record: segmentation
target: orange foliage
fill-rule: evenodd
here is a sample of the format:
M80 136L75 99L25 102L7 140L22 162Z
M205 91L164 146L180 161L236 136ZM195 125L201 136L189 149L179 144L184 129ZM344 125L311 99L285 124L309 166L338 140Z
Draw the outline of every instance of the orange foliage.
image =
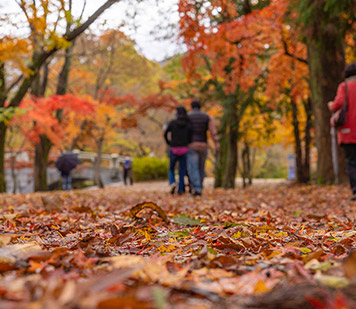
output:
M68 115L84 115L93 113L94 109L93 105L88 99L79 97L74 95L65 95L63 96L55 95L48 98L39 98L33 97L29 99L24 99L20 105L20 109L25 111L25 113L21 113L16 117L14 121L21 121L27 123L32 123L30 130L26 135L29 140L34 143L38 143L40 135L46 135L54 145L61 145L65 134L65 129L68 124ZM56 116L56 112L60 111L62 109L62 117L63 121L59 121Z
M263 9L253 11L249 14L242 16L238 16L236 10L231 9L233 1L211 1L211 6L205 10L197 10L195 6L195 1L191 0L180 0L179 10L181 15L180 25L181 33L188 48L188 55L184 60L183 65L193 78L196 73L197 66L202 63L202 59L208 59L211 73L213 77L223 79L226 93L231 93L235 91L237 85L240 85L244 90L254 85L255 79L261 72L264 67L264 63L258 57L265 53L269 46L279 39L279 33L277 30L282 22L283 15L286 9L286 1L275 1L270 5ZM219 11L224 21L219 23L213 21Z

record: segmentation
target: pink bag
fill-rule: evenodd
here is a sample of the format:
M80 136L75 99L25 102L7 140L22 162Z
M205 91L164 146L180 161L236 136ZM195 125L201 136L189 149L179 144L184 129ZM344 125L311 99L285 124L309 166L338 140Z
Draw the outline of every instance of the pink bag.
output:
M185 147L171 147L171 150L173 154L178 155L180 156L185 154L188 153L189 149L187 146L183 146Z

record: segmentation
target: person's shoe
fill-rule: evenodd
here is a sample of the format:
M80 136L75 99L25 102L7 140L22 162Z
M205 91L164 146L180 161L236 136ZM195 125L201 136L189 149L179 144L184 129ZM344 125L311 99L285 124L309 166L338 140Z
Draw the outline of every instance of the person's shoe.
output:
M356 193L353 193L355 194L351 194L353 195L349 197L348 200L351 201L356 201Z
M178 195L182 195L186 192L182 191L184 192L177 192Z
M192 196L201 196L202 194L203 193L199 192L193 190L191 193Z
M176 183L172 183L170 186L170 194L174 195L172 194L174 194L177 187Z

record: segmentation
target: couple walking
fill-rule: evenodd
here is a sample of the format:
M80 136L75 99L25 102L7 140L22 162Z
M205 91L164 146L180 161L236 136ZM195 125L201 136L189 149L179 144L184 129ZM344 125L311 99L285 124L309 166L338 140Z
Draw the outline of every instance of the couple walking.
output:
M208 130L215 144L215 150L219 151L220 146L213 118L201 111L201 103L195 100L191 102L192 111L188 114L185 108L180 106L176 108L176 117L168 125L164 133L164 137L167 143L170 147L169 154L170 163L169 164L169 182L171 186L171 194L176 190L175 169L177 162L179 163L179 171L178 194L182 194L185 192L184 177L188 174L193 195L199 196L202 194L203 182L205 175L205 164L208 149L207 134Z

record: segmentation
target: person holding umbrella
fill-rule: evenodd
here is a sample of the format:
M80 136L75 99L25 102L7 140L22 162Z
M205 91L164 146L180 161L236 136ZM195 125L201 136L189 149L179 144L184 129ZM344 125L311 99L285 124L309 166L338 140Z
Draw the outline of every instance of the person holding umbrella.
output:
M60 155L55 163L56 168L60 171L62 178L62 189L65 190L70 190L72 189L72 185L71 170L72 170L78 165L79 161L78 156L74 153L70 151L66 151L66 152Z

